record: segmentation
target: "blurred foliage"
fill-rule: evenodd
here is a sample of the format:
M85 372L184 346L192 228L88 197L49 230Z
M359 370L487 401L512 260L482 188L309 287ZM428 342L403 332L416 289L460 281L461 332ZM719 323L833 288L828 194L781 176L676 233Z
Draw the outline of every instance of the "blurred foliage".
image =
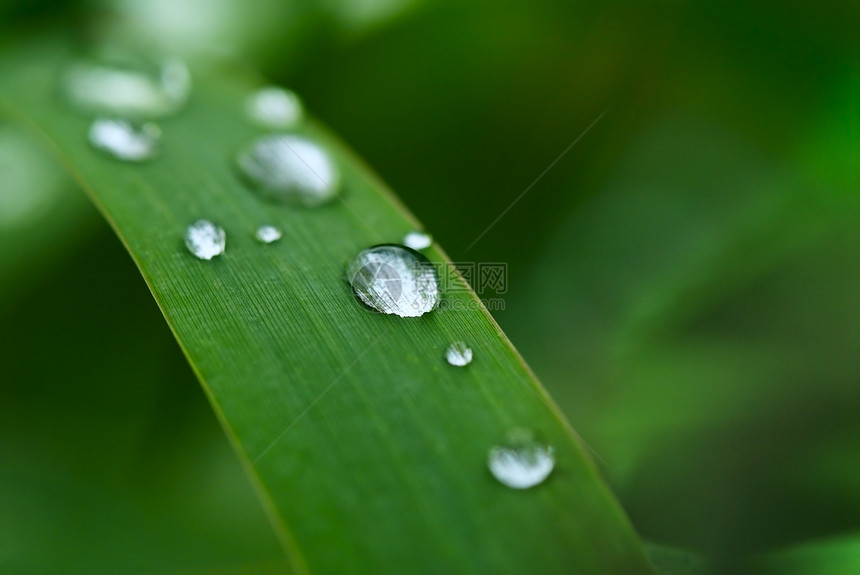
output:
M644 544L646 552L652 564L661 575L705 575L710 572L710 567L705 560L694 554L684 550L645 542Z
M19 128L0 121L0 172L3 182L0 191L0 287L0 317L14 306L27 289L49 274L57 259L71 252L90 235L99 218L89 201L77 191L64 171L51 156L44 151L38 141Z
M211 14L214 4L235 15L233 32L200 31L195 49L215 44L302 94L310 109L355 148L401 196L456 261L505 261L509 267L509 293L498 319L577 428L605 462L605 472L643 536L710 555L731 573L739 556L860 529L860 261L860 13L852 3L682 2L654 3L434 1L348 3L307 1L257 8L236 1L178 1L193 14ZM138 15L148 5L6 0L0 3L0 30L17 33L69 20L107 30L134 31L189 53L181 18L173 17L171 30ZM63 382L111 387L107 367L59 363L3 386L4 410L19 393L30 397L4 452L53 419L36 388ZM30 346L77 344L82 355L112 321L72 337L50 322L51 312L38 297L4 318L4 339L21 339L15 324L32 326ZM123 326L142 369L157 369L147 360L170 361L187 383L188 411L203 419L204 406L151 304L140 303L140 315L161 337L150 340L141 329ZM103 231L99 241L77 247L79 260L97 267L87 285L115 285L116 305L146 293L114 246L114 259L95 260L110 241ZM608 106L607 116L470 251L468 245ZM66 261L68 246L55 246L56 270L43 288L47 293L64 282L84 280ZM858 555L825 545L807 556L826 565L832 552L847 573L860 570ZM82 293L74 305L62 309L78 330L90 321L93 295ZM21 282L44 266L10 267L0 258L0 286ZM46 455L32 464L29 477L53 478L57 463L46 438ZM59 453L89 448L85 436L69 433ZM152 384L157 375L141 372L139 385ZM45 504L35 494L22 510ZM111 278L124 268L128 286ZM268 545L242 556L266 556ZM202 433L190 415L188 433ZM124 454L140 467L143 456Z
M769 553L757 559L754 566L761 573L771 575L851 575L857 572L857 567L860 563L860 538L855 533L834 539L822 540L803 544L796 547Z
M169 573L266 560L278 561L281 550L247 479L136 268L103 222L74 254L54 263L40 287L30 290L0 322L0 340L3 344L0 439L0 573Z

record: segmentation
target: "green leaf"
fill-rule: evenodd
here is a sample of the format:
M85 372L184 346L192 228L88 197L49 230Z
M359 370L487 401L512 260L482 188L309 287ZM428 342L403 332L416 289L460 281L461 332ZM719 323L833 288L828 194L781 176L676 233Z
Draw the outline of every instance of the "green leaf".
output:
M757 573L777 575L850 575L860 571L860 537L856 532L850 535L809 542L763 554L751 562Z
M219 66L195 75L195 92L187 111L159 123L165 136L161 158L143 165L121 164L96 153L85 143L88 119L73 114L57 101L54 82L64 49L45 45L7 54L0 61L0 103L11 115L25 119L41 130L120 236L140 269L252 479L297 572L348 573L651 573L641 545L574 433L501 331L461 279L445 294L445 307L420 318L405 319L368 312L357 303L343 279L344 266L359 250L382 242L396 242L418 224L385 188L344 147L315 122L298 130L332 151L343 175L342 200L318 209L296 209L264 203L241 182L234 170L233 155L258 132L243 119L241 108L254 83ZM513 491L495 481L486 468L487 450L515 426L531 427L555 447L556 469L545 483L528 491ZM219 223L227 232L227 253L209 262L192 258L181 243L186 226L201 217ZM441 355L453 340L467 340L475 350L474 363L463 370L447 366ZM281 242L262 247L252 235L261 224L275 224L285 231ZM447 261L440 249L426 252L435 263Z
M661 575L705 575L710 572L707 562L702 558L688 551L672 547L646 542L645 549L651 563Z

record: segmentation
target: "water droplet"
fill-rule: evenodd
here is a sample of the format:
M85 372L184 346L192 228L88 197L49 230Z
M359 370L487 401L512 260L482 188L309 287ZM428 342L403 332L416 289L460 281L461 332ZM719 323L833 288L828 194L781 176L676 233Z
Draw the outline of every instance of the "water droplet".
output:
M464 342L458 341L451 344L447 349L445 353L446 360L451 366L462 367L470 364L473 358L473 350Z
M223 229L210 221L200 219L187 228L185 236L185 242L186 246L191 253L197 257L204 260L210 260L216 256L224 253L226 245L226 236Z
M184 105L190 95L191 78L185 63L174 59L159 62L122 53L103 53L91 59L75 61L66 68L62 77L62 87L67 100L74 108L87 113L101 113L136 119L158 117L174 113Z
M279 87L268 86L258 90L247 99L246 110L250 119L261 128L268 129L283 129L292 127L299 123L303 115L303 106L297 95L290 91Z
M403 244L410 248L417 250L421 250L429 247L432 243L431 235L421 232L414 231L407 234L406 235L403 240Z
M440 300L440 294L437 275L433 266L423 255L416 251L399 245L379 245L361 251L347 267L347 278L356 296L367 306L379 312L397 315L401 317L418 317L434 309Z
M255 235L259 241L265 244L270 244L282 238L282 232L276 227L269 225L265 225L258 228Z
M157 153L161 132L156 124L146 123L138 127L128 121L114 119L98 118L92 122L88 136L89 141L93 147L123 161L138 162L153 158Z
M279 134L260 137L243 150L238 157L238 165L240 170L263 197L276 202L296 204L308 207L315 207L332 200L336 195L340 180L339 171L325 150L315 143L302 137L290 135Z
M540 442L532 430L521 428L517 428L508 433L506 441L502 444L492 447L488 454L488 467L494 477L505 486L515 489L527 489L542 483L553 470L555 462L553 447Z

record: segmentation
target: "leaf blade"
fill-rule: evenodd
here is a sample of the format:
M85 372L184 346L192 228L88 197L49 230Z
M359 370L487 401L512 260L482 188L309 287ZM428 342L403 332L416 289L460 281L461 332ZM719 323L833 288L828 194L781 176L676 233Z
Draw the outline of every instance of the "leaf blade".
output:
M257 132L241 118L241 105L251 86L247 80L217 71L199 76L193 102L183 114L163 121L164 149L158 161L143 165L119 164L97 155L85 145L86 120L59 107L53 95L53 66L63 49L50 56L7 56L0 101L12 112L30 119L44 131L124 242L143 275L263 499L298 572L437 572L444 565L450 572L513 572L648 573L647 562L631 527L563 418L472 291L449 289L445 300L451 308L410 320L370 313L357 304L342 277L345 262L370 244L398 241L416 222L337 140L313 122L299 131L325 144L344 173L344 201L314 210L297 210L263 203L236 178L231 156ZM546 483L527 493L512 492L494 481L485 466L486 450L512 426L531 426L556 447L557 468ZM227 230L227 252L210 262L196 260L181 246L184 228L199 217L217 222ZM441 354L452 340L470 341L477 357L466 370L445 365ZM285 230L282 241L261 247L252 236L257 226L271 223ZM443 265L447 258L438 248L427 251L430 259Z

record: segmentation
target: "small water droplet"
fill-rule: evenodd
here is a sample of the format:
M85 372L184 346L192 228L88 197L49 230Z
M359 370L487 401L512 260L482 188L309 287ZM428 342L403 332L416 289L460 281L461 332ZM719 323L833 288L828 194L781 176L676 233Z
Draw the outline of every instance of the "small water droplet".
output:
M283 129L293 127L299 123L303 115L303 107L301 101L297 95L290 91L279 87L268 86L258 90L247 99L246 106L246 111L252 122L264 129Z
M270 244L282 238L282 232L276 227L269 225L265 225L258 228L255 235L259 241L265 244Z
M429 247L432 243L432 239L430 235L422 232L413 231L405 235L402 243L406 246L416 250L421 250Z
M89 142L95 148L106 153L119 160L131 162L139 162L153 158L157 154L161 131L155 124L149 123L137 126L125 120L98 118L92 122L88 135Z
M488 455L488 467L494 477L505 486L515 489L527 489L542 483L553 470L555 462L553 447L538 440L534 432L524 428L518 428L509 432L505 442L490 449Z
M464 342L458 341L451 344L447 349L445 353L446 360L451 366L462 367L470 364L473 358L473 350Z
M226 235L223 229L210 221L201 219L195 222L187 228L185 236L185 242L186 246L191 253L197 257L204 260L210 260L216 256L224 253L226 245Z
M303 137L284 134L261 136L240 152L237 162L240 170L264 198L277 202L296 204L308 207L315 207L332 200L336 195L340 181L339 171L327 152L317 144Z
M416 251L402 246L389 244L371 247L360 252L347 267L347 278L355 294L363 304L381 313L397 315L401 317L418 317L434 309L440 300L440 294L437 275L433 266L423 255Z
M66 99L74 108L87 113L101 113L136 119L158 117L177 112L187 101L191 88L191 77L185 64L179 60L154 61L125 53L105 52L93 58L76 61L67 66L62 77L62 86Z

